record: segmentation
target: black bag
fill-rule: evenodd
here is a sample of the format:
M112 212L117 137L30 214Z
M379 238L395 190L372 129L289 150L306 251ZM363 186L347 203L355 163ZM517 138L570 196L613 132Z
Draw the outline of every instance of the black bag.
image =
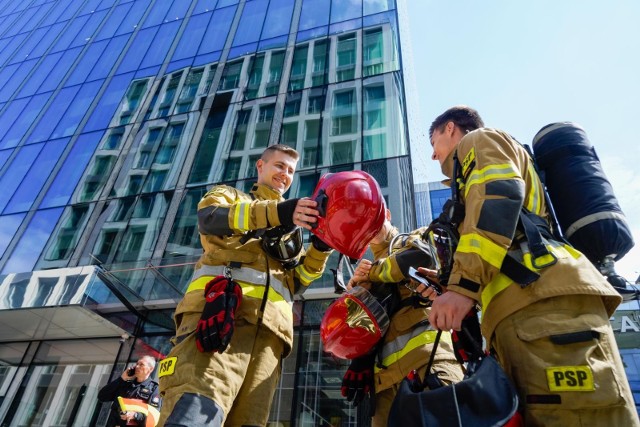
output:
M418 378L405 378L402 382L391 408L388 421L388 427L437 426L468 426L472 427L501 426L509 422L518 409L518 398L515 388L495 358L486 355L468 363L467 372L463 380L458 383L433 389L426 389L427 382L432 385L433 381L422 381ZM441 332L439 330L426 373L428 378Z

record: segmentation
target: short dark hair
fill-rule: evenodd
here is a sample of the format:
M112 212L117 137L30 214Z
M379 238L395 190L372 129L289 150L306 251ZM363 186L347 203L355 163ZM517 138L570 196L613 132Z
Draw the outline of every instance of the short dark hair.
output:
M297 161L299 158L299 153L293 148L287 145L283 144L273 144L275 145L268 146L263 152L261 156L261 160L268 160L271 155L272 154L277 151L282 152L288 155Z
M474 109L467 106L461 105L459 106L455 106L448 109L437 117L432 123L429 130L429 137L431 138L435 130L441 130L448 122L452 122L457 126L465 133L484 127L484 123L478 112Z

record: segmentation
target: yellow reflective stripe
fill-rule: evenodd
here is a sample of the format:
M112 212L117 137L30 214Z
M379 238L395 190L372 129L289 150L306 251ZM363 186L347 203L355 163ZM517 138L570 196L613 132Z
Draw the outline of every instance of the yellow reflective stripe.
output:
M474 185L484 183L491 180L504 179L519 177L519 174L514 169L511 164L504 164L500 165L491 165L479 170L475 170L470 174L469 178L466 182L466 186L464 192L465 196L467 196L469 189Z
M485 286L482 292L481 297L482 304L483 310L486 310L490 303L493 298L514 282L510 278L502 273L499 273L492 279L490 283Z
M427 330L408 340L404 346L400 346L400 350L387 356L382 359L382 366L389 366L396 362L413 350L420 347L434 342L436 337L437 331L433 330ZM449 333L443 333L441 336L441 341L451 343L451 337ZM383 369L376 364L374 368L374 372L378 372ZM399 337L391 343L385 344L385 346L392 345L403 337Z
M391 273L392 267L390 258L386 258L383 262L381 266L381 270L380 275L379 275L382 281L387 283L394 282L393 277L392 279Z
M321 277L322 273L313 273L309 272L303 264L296 266L295 271L297 272L301 282L305 285L309 285L312 282L320 277Z
M247 231L249 228L249 218L250 202L240 202L235 205L234 217L233 220L233 228L242 231Z
M506 256L507 250L491 240L476 233L472 233L470 234L465 234L461 236L459 244L457 248L457 252L466 253L474 253L480 256L484 260L495 268L500 269L504 258Z
M528 211L533 213L539 215L542 207L540 199L540 195L542 190L540 181L534 174L532 165L530 165L529 172L531 186L525 207Z

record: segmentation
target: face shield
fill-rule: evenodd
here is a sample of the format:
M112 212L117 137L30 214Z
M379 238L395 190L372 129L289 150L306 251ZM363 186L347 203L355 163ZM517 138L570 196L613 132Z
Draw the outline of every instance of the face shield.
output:
M303 239L302 228L296 226L290 227L279 226L268 230L261 237L263 250L272 258L282 263L283 267L287 269L295 268L298 264L300 259L299 255L303 247Z
M437 272L438 281L442 285L447 285L453 264L454 255L458 244L458 235L456 230L450 225L446 224L434 223L429 226L423 237L430 246Z

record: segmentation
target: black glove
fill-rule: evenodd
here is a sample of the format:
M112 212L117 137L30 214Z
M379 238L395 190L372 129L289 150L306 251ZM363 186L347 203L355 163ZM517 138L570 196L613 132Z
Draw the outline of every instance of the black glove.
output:
M349 367L342 380L341 394L345 397L347 401L352 402L354 406L358 406L365 396L369 395L372 400L375 392L374 378L373 373L375 355L366 355L361 357L353 359Z
M295 226L293 217L299 198L294 198L281 202L277 204L277 211L279 220L282 225L291 227Z
M235 312L242 300L242 289L238 284L229 278L222 276L217 276L206 284L204 293L206 301L201 317L197 325L196 334L196 341L197 347L200 352L206 352L217 351L221 353L225 350L231 339L234 329L234 320Z
M464 363L479 358L483 356L482 345L482 337L476 309L472 309L465 317L462 322L460 331L452 331L452 338L455 356L459 363Z
M314 234L311 234L310 240L314 248L322 252L327 252L332 250L334 249L330 247Z

